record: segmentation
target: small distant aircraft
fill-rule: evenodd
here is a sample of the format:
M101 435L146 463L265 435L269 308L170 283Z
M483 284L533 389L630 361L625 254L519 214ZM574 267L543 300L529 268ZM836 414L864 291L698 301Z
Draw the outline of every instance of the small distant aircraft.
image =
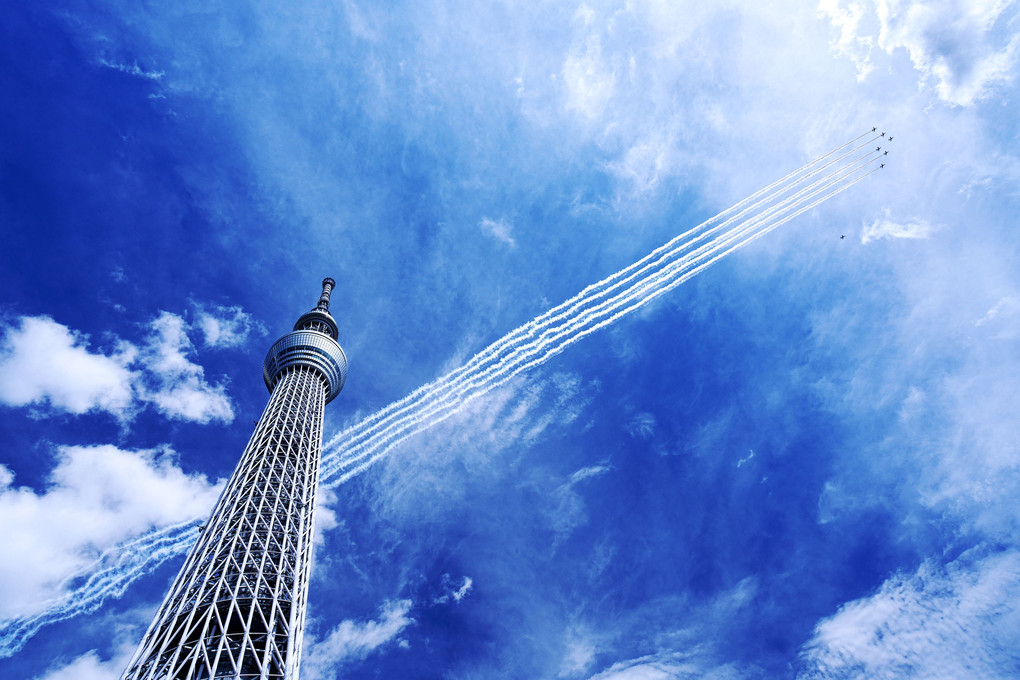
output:
M841 241L843 239L845 239L845 235L841 235L840 237Z
M884 168L884 163L882 164L880 164L880 168Z
M888 151L884 151L886 152L883 152L883 156L888 155Z
M880 133L880 137L885 137L886 133L885 132L881 132L883 133Z
M879 145L877 148L876 146L876 151L880 151L881 149L881 148Z
M893 137L891 136L887 139L890 141L894 140L893 139Z
M877 131L877 127L873 127L872 130L872 132Z

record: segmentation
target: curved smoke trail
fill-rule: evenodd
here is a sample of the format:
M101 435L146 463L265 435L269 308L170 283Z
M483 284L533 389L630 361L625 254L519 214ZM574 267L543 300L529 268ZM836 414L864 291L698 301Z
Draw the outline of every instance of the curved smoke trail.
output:
M200 519L196 519L163 528L108 549L95 562L67 579L61 586L64 594L50 601L42 612L31 616L15 618L0 622L0 657L8 657L19 651L30 638L43 626L97 610L108 597L120 597L135 580L153 571L166 561L187 551L197 538Z
M323 447L320 482L327 488L334 488L367 469L409 438L458 413L466 404L554 357L573 344L655 300L723 258L854 185L878 169L866 169L877 161L876 152L857 153L878 138L868 132L835 148L670 241L629 266L582 290L576 295L495 341L460 367L418 389L331 438ZM111 548L92 564L66 580L61 587L65 594L53 600L38 614L0 622L0 658L15 654L43 626L97 610L108 597L120 597L132 582L158 568L161 564L188 551L198 537L200 518L148 533ZM852 146L869 135L865 143Z

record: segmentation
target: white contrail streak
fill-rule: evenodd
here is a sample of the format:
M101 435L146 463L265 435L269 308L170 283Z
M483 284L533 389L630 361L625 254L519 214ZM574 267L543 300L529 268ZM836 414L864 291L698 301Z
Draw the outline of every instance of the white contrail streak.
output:
M63 585L64 594L48 603L46 609L35 615L0 621L0 658L14 655L43 626L97 610L109 597L120 598L131 583L154 570L166 561L186 552L198 536L198 519L160 529L109 549L92 565L67 579ZM82 578L86 579L79 586L73 584Z
M499 352L508 346L513 346L520 342L523 337L531 336L544 326L549 326L552 321L559 320L573 312L583 304L591 302L591 300L577 300L578 296L572 299L573 305L566 303L551 311L562 310L566 307L566 311L552 316L548 313L523 326L507 336L503 337L492 346L475 357L468 365L479 363L478 359L495 359ZM454 373L462 373L461 369L430 383L417 391L415 400L405 399L383 410L396 411L398 413L391 413L389 417L381 420L377 419L375 427L371 428L377 431L380 425L384 426L388 425L387 420L392 421L395 417L399 418L400 410L394 407L400 407L405 411L410 407L419 406L425 397L430 397L437 394L442 389L458 382L454 377ZM344 458L350 461L350 454L356 452L359 448L360 440L365 438L364 421L347 431L355 435L344 439L344 450L349 454ZM594 295L588 298L596 298L618 287L619 283L634 277L631 275L600 291L596 291ZM328 454L332 453L327 448L325 462L326 473L330 471L331 464L335 464L336 460ZM662 258L657 262L650 267L660 266ZM638 271L644 271L651 268L647 266ZM682 243L681 248L690 245ZM619 278L618 274L609 278ZM675 252L667 254L671 257ZM374 434L370 430L367 434ZM356 432L359 428L362 432ZM723 223L719 228L729 221ZM603 284L610 279L606 279Z
M691 269L653 291L647 298L639 301L592 326L568 338L560 345L549 350L544 354L528 362L515 367L512 371L480 390L451 403L449 408L431 418L418 418L395 434L386 434L387 440L378 443L371 447L368 459L353 468L336 473L335 479L322 481L327 488L334 488L363 472L387 455L402 442L456 414L471 400L504 384L522 372L545 362L579 340L605 327L679 285L732 252L750 243L857 183L877 170L877 168L771 224L761 231L730 247L699 266ZM365 458L364 454L357 459Z
M700 230L763 194L764 189L677 238L632 265L589 287L569 300L503 337L478 354L460 368L424 386L404 399L394 403L332 439L325 445L324 472L327 479L339 462L333 454L332 445L343 439L344 462L349 462L365 439L375 440L379 431L387 428L411 409L419 408L421 403L476 373L480 365L498 358L499 353L534 335L542 329L577 312L580 308L607 294L640 275L661 265L663 260L674 256L688 247L751 211L757 210L787 190L867 145L870 141L799 178L789 181L820 161L852 143L845 144L806 165L768 188L774 188L788 180L787 185L734 215L719 225L698 236L693 236Z
M389 450L396 444L421 430L423 421L433 424L453 414L465 401L504 383L505 379L493 380L508 371L516 375L514 358L521 353L520 343L538 334L540 350L548 352L546 345L589 321L591 310L576 314L584 306L596 298L647 271L661 266L664 261L749 211L744 210L712 230L678 245L676 239L630 267L586 289L583 293L509 334L478 354L463 367L427 385L332 439L327 446L323 462L323 483L330 487L352 476L341 470L366 457L377 460L382 449ZM768 226L764 221L770 217L776 217L817 195L861 168L876 150L856 159L773 206L752 216L694 253L703 257L756 227ZM823 169L863 148L866 143L783 187L750 208L759 208ZM656 278L646 275L622 297L616 296L600 306L623 304L652 285ZM823 159L819 159L786 177L793 178ZM498 360L502 370L483 366ZM568 318L565 324L554 324L573 313L580 318ZM327 447L338 441L343 442L337 451ZM704 224L710 224L734 209L730 209ZM691 236L705 225L700 225L683 236ZM540 359L540 363L562 350L556 350ZM734 206L744 205L762 191ZM511 354L500 358L500 354L509 348ZM826 156L846 147L849 143L829 152ZM657 253L661 256L651 264L647 264ZM533 342L523 346L527 349L536 347ZM549 338L551 329L558 333ZM528 368L536 362L525 362ZM769 186L782 185L782 180ZM355 470L365 469L360 464Z
M326 453L343 438L343 449L349 450L371 434L375 429L386 424L405 406L417 403L425 395L474 371L477 366L499 354L502 349L517 343L521 338L531 336L538 329L573 312L579 306L589 303L593 298L607 293L657 264L662 257L672 256L676 250L689 244L698 232L732 214L719 228L769 201L777 193L774 189L802 181L798 177L822 161L872 133L866 133L832 150L741 201L699 225L678 236L631 265L586 288L572 298L507 334L477 354L464 365L431 383L425 385L406 397L384 408L328 441L324 446ZM812 176L876 140L876 135L870 140L822 166L813 169L807 176ZM785 189L777 189L780 194Z
M879 138L869 132L835 148L670 241L629 266L586 288L576 295L498 339L460 367L418 389L331 438L324 446L319 483L328 488L336 487L367 469L409 438L460 412L468 403L563 352L566 348L655 300L723 258L863 180L879 168L866 169L878 160L877 150L858 154ZM120 597L130 584L172 558L188 551L199 535L198 519L157 530L109 549L96 562L64 581L63 595L50 602L40 614L0 621L0 658L14 654L43 626L96 610L108 597ZM867 136L869 141L853 146Z

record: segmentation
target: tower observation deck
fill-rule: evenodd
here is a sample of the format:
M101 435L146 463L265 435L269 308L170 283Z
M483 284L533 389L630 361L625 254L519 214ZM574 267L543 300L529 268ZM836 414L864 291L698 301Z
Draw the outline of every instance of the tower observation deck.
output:
M347 358L337 342L338 326L328 310L334 280L326 277L317 306L299 318L292 331L274 343L264 361L263 376L271 397L209 520L170 589L123 676L123 680L204 680L210 678L298 679L311 557L313 525L325 405L341 392L347 376Z

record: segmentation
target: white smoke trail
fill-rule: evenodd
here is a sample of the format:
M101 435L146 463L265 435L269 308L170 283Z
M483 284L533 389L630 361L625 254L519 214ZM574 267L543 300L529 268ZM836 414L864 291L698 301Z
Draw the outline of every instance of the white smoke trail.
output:
M343 473L341 479L332 479L340 470L367 456L376 461L381 450L390 451L395 444L422 429L421 422L435 423L455 413L465 402L507 381L506 375L515 375L526 368L542 363L562 350L556 348L556 343L596 319L594 312L608 313L653 289L662 285L662 271L641 281L625 293L602 304L595 311L589 310L566 323L545 329L537 341L516 348L496 366L491 366L461 380L455 385L434 384L426 400L420 400L416 408L407 409L403 417L377 432L367 441L354 448L344 447L346 455L338 461L336 456L329 463L322 480L329 487L350 478L351 474ZM765 212L780 215L825 191L861 165L860 160L829 175L835 177L818 190L808 191L821 185L825 177ZM704 259L755 228L766 224L763 216L759 214L695 253ZM700 261L686 258L677 263L671 264L665 273L669 273L680 265L691 264L696 265ZM628 308L626 313L648 302L646 301ZM542 357L537 361L529 359L535 355ZM365 467L358 465L358 472Z
M510 354L501 358L497 367L480 368L471 374L452 381L449 375L431 383L415 393L418 397L414 402L406 398L387 408L392 412L387 419L377 419L377 425L367 438L363 432L350 446L345 442L339 451L328 451L324 458L323 483L329 486L341 483L353 475L340 471L366 456L378 461L380 450L389 451L393 446L420 431L425 420L432 424L451 415L463 406L463 402L506 382L500 375L517 375L521 370L521 354L526 359L537 354L545 355L541 360L524 362L526 368L543 362L561 351L550 344L576 331L591 320L592 311L588 310L563 324L529 322L527 332L515 331L519 341L507 343L505 337L493 344L512 348ZM775 205L757 214L694 253L704 258L739 237L766 224L767 218L778 216L828 189L869 162L868 158L877 152L872 151L840 168ZM610 311L648 290L660 286L656 282L658 275L647 275L624 293L600 304L598 311ZM482 352L493 361L499 358L499 352L489 348ZM537 333L539 339L520 347L520 341ZM551 317L548 313L542 317L554 320L570 315L565 313ZM573 309L581 307L575 295ZM775 195L781 195L791 187L784 187ZM628 309L628 314L648 300ZM669 268L674 269L679 265L674 262ZM688 264L689 258L678 263ZM690 244L683 244L678 252ZM355 470L364 470L360 464ZM596 289L596 295L603 293Z
M460 368L420 388L400 401L394 403L331 439L324 448L323 479L328 482L337 469L362 457L363 444L370 443L373 450L379 444L381 434L391 427L418 415L424 405L435 407L435 399L444 394L448 396L466 380L471 380L491 362L507 360L499 355L511 348L516 348L525 340L556 326L556 322L576 316L582 308L639 277L646 278L650 272L696 243L752 211L760 218L762 208L793 187L868 145L874 138L831 161L804 174L807 169L856 141L858 137L800 168L767 188L780 188L730 217L717 226L696 236L700 230L762 195L765 189L756 193L701 225L672 240L632 265L589 287L574 297L499 339ZM332 449L342 438L342 446L337 452ZM779 208L766 211L769 215Z
M873 142L874 138L827 162L821 162L871 134L867 132L812 161L701 224L681 234L629 266L596 283L489 345L465 364L331 438L324 447L320 482L327 487L338 486L377 462L405 440L459 412L467 403L564 351L569 346L642 307L725 257L866 178L873 170L853 179L875 151L850 161L793 194L789 192ZM42 626L96 610L109 597L120 597L131 583L191 548L198 536L198 519L147 534L109 549L94 564L68 579L62 587L65 593L37 615L0 622L0 657L14 655Z
M695 235L706 227L729 215L725 222L709 232L714 231L764 204L781 192L800 181L798 177L825 159L872 133L867 133L835 148L744 199L701 224L676 237L629 266L586 288L573 297L507 334L477 354L465 364L442 377L421 387L406 397L384 408L330 439L323 447L328 452L343 438L343 448L349 450L379 427L385 426L403 407L419 402L425 395L474 371L477 366L496 357L504 348L514 345L522 338L532 336L539 328L572 313L598 296L609 292L660 263L662 258L674 255L677 250L695 241ZM878 139L872 134L872 139L831 161L812 170L807 176L815 175Z
M93 564L68 578L61 587L64 594L48 603L43 611L35 615L0 621L0 658L10 656L18 652L30 638L44 626L96 610L110 597L119 598L135 580L153 571L168 560L187 552L198 536L198 519L160 529L109 549Z
M611 299L593 312L588 312L562 325L543 331L536 340L522 347L517 347L497 364L491 365L453 386L447 385L445 390L435 389L429 398L420 400L417 408L406 409L401 418L375 434L370 440L355 447L348 447L345 456L325 469L323 483L332 487L332 476L340 468L346 467L367 456L377 459L374 455L382 448L389 450L390 446L421 430L422 422L435 423L453 414L467 401L506 382L505 376L519 374L522 365L526 368L543 362L559 352L558 343L572 344L568 338L586 325L598 319L598 315L611 312L630 301L641 296L649 287L657 287L662 276L658 274L624 295ZM695 254L711 255L744 234L744 230L738 230L736 234L729 234L710 244L709 248L700 250ZM678 265L691 264L691 258L684 258ZM666 272L667 275L678 266L675 262ZM644 303L630 306L629 312ZM529 360L536 355L541 356L538 360ZM760 219L750 226L761 224ZM345 473L343 479L351 477ZM694 259L693 265L701 260Z
M321 481L328 488L335 488L361 473L386 456L401 443L458 413L473 399L504 384L521 373L543 363L585 337L607 326L688 280L732 252L743 247L863 180L877 168L786 216L745 240L729 247L698 267L689 270L651 293L647 299L641 300L588 328L573 335L560 345L550 349L544 354L524 364L517 366L509 373L478 391L449 404L449 408L428 418L419 418L397 433L389 435L390 440L376 443L371 447L368 459L352 468L335 473L335 479Z

